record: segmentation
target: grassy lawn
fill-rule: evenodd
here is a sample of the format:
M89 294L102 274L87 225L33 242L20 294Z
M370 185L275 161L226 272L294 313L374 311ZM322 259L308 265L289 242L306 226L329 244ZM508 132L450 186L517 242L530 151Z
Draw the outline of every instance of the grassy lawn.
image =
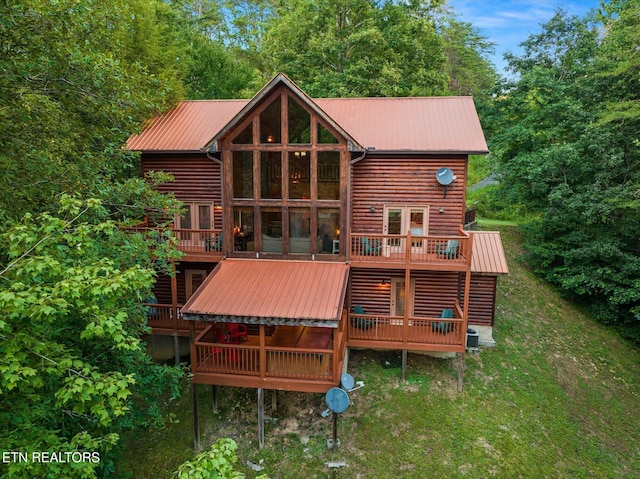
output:
M539 478L640 478L640 351L563 299L552 288L539 282L523 264L517 231L510 225L492 224L486 228L502 230L511 275L500 278L494 336L498 346L467 354L463 393L457 393L457 361L409 354L407 381L402 384L399 355L394 352L352 351L348 371L367 386L351 394L352 406L339 418L338 433L342 447L328 451L325 444L332 432L330 418L321 418L325 395L278 392L278 412L270 413L271 393L266 393L266 412L272 416L266 428L266 449L257 449L257 393L253 390L219 388L219 412L212 413L210 388L200 387L202 441L205 448L218 437L233 437L238 443L238 468L250 478L258 474L246 466L246 460L261 465L271 478ZM179 420L160 431L145 432L129 437L125 458L117 472L136 478L168 478L180 463L194 455L190 390L186 388L184 396L169 407ZM344 461L345 466L331 470L326 463Z

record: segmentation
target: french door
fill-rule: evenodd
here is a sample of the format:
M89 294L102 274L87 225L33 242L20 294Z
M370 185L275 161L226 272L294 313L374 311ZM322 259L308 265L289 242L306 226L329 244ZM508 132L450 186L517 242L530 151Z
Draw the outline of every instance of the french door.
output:
M391 290L390 313L391 316L404 316L406 310L409 316L413 316L413 300L415 293L415 279L412 279L410 283L409 300L408 305L406 299L406 283L404 279L398 278L392 278L390 292Z
M175 220L177 230L188 230L175 232L182 246L190 245L203 247L205 241L210 235L208 230L214 229L213 203L201 203L185 202L183 206L184 210L183 214L177 217ZM202 233L198 233L192 230L207 230Z
M385 237L384 242L384 249L383 253L388 256L391 253L400 253L406 251L406 239L399 236L405 236L410 229L412 236L422 237L428 235L429 206L420 205L414 206L398 205L384 205L383 230L383 235L397 235L400 237L394 238ZM412 251L415 252L422 247L422 240L418 238L412 240Z

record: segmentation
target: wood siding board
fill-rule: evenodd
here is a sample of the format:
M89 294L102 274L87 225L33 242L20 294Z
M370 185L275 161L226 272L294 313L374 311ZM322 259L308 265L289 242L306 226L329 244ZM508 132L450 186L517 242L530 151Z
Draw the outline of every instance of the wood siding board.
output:
M221 171L220 164L208 158L205 154L189 155L180 154L174 155L147 155L142 157L142 170L145 174L151 170L171 173L174 178L174 182L159 185L158 190L167 193L173 193L177 199L183 201L206 202L213 202L215 206L222 206ZM214 208L214 224L217 228L222 226L222 210Z
M466 157L407 158L368 157L353 165L351 191L352 231L377 233L382 231L383 209L385 204L430 205L429 222L429 234L434 235L457 234L464 219L465 207ZM448 190L445 199L443 189L436 183L435 174L440 167L448 167L458 176L453 187Z

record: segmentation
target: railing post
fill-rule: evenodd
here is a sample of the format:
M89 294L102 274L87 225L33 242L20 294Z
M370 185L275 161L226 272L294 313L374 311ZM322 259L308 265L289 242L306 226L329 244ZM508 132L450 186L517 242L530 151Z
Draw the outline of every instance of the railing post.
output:
M265 328L264 324L260 324L260 339L259 362L259 368L260 378L263 379L266 377L266 352L265 347L266 343L265 338Z

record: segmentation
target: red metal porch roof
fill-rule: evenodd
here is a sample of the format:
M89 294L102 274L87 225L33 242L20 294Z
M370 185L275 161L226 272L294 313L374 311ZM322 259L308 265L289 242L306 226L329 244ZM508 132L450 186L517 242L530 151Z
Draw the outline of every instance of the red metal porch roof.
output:
M483 154L488 150L472 97L412 97L408 98L347 98L313 99L314 103L364 147L378 151L401 152L431 152L438 153ZM184 101L166 115L154 119L143 132L130 138L127 143L129 150L155 152L184 151L202 151L210 141L250 100L201 100L197 101Z
M473 245L471 271L475 273L490 275L504 274L508 274L508 267L500 235L498 231L473 231Z
M342 313L349 269L348 264L332 262L272 260L242 259L228 259L220 262L214 270L182 308L184 319L241 321L251 323L311 323L335 327Z

